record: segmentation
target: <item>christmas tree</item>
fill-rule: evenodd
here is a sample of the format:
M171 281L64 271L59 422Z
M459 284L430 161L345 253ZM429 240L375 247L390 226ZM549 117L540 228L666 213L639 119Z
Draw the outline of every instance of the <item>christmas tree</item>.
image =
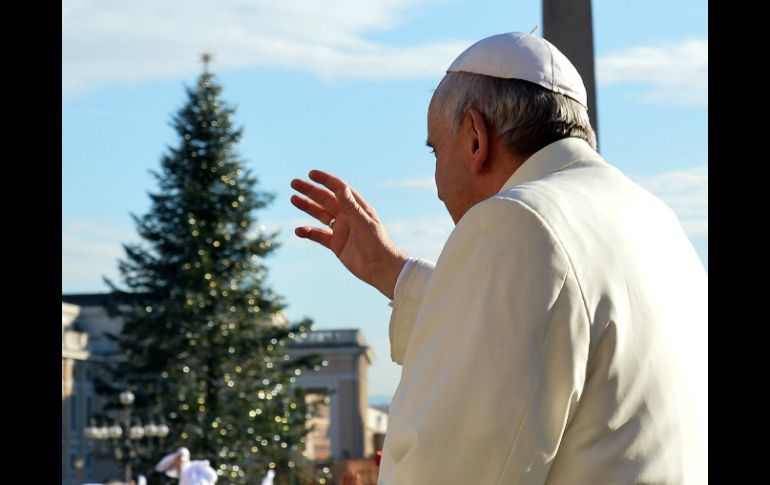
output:
M217 471L220 484L258 484L269 469L276 469L276 483L305 483L302 478L313 474L303 457L303 445L313 404L306 402L303 390L293 385L296 375L309 368L317 368L321 360L314 356L293 360L287 352L287 344L303 338L309 329L309 320L290 325L283 317L284 302L265 283L267 271L262 259L276 249L275 234L266 233L257 223L256 212L270 203L272 195L256 189L257 181L235 151L243 130L233 127L234 109L221 100L222 89L208 69L209 55L204 55L204 70L194 88L187 88L187 101L172 121L180 141L162 157L160 172L153 172L160 190L150 194L152 204L148 214L134 218L142 243L124 245L126 255L119 265L123 288L107 280L119 305L112 305L111 312L125 321L122 333L112 338L123 355L96 390L110 400L126 387L136 394L136 415L162 415L170 428L164 452L185 445L194 459L208 459ZM137 461L137 473L148 473L158 455ZM151 482L166 483L158 473L149 476Z

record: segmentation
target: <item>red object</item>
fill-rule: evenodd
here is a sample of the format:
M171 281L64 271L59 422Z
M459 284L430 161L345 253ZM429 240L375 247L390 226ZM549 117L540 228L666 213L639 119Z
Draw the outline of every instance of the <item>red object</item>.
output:
M379 468L382 457L382 450L377 450L374 459L375 463Z

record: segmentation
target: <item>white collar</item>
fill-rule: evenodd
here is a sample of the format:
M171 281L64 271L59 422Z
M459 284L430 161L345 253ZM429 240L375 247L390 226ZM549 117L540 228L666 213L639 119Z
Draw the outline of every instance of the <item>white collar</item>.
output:
M570 137L558 140L542 148L531 156L520 166L514 172L503 185L499 192L505 191L518 185L544 177L558 171L575 162L587 159L597 160L605 163L599 154L585 141L579 138Z

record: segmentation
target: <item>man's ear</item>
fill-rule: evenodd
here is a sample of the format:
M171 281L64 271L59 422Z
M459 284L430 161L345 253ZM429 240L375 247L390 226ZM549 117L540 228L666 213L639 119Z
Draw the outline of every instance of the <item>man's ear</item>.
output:
M470 151L470 162L469 169L472 174L479 174L488 167L490 142L487 124L480 112L474 108L470 108L466 114L466 123L469 123L466 127L470 136L468 140L469 146L467 147Z

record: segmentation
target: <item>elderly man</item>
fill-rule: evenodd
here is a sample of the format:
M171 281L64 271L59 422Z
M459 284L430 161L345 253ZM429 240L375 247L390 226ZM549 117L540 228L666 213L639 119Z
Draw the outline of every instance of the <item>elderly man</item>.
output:
M388 485L471 484L705 484L707 467L706 405L707 274L671 209L623 175L596 152L595 136L588 120L585 86L572 64L550 43L531 34L511 33L489 37L471 46L454 61L433 95L428 112L428 145L435 151L437 192L456 225L436 264L406 257L389 239L373 208L350 186L331 174L314 170L308 175L315 184L295 178L293 204L329 227L298 227L295 234L326 246L354 274L393 300L390 326L391 358L403 366L400 383L391 405L379 483Z

